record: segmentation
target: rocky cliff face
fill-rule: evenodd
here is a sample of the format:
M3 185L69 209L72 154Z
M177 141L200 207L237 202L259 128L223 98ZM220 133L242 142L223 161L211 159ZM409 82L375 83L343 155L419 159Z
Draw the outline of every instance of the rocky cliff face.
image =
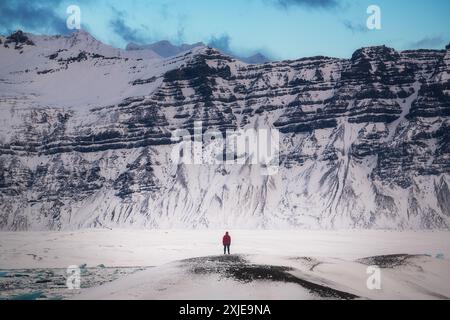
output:
M450 46L445 50L420 50L399 52L383 46L359 49L349 60L320 57L255 65L247 65L210 48L198 47L172 58L164 59L145 51L124 51L105 46L83 31L68 37L39 37L21 33L0 39L0 228L6 230L53 230L91 227L202 228L346 228L432 229L450 228ZM232 130L254 128L277 128L281 133L279 174L269 176L261 175L261 166L248 163L199 165L174 164L170 155L176 143L171 139L172 131L179 129L192 130L195 121L202 121L203 129Z

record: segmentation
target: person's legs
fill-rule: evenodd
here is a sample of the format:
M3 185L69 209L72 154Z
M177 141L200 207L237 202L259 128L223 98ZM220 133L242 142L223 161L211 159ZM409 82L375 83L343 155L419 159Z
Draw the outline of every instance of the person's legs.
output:
M224 256L226 254L226 250L227 246L225 244L224 246Z
M227 245L227 249L229 255L230 253L230 245Z

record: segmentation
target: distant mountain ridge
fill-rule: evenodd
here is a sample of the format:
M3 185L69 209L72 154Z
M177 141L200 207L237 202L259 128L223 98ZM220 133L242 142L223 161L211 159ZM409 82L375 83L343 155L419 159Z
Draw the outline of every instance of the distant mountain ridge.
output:
M139 45L134 43L130 43L126 46L126 50L130 51L143 50L151 50L159 55L164 58L175 56L185 51L188 51L197 47L206 46L201 42L193 44L182 44L178 46L172 44L166 40L162 40L164 41L159 41L152 44L144 45Z
M185 52L198 47L203 47L207 46L202 42L200 42L193 44L189 44L173 45L170 41L162 40L152 44L144 45L139 45L134 43L130 43L126 46L126 50L130 51L145 50L150 50L154 52L162 57L167 58L175 56L183 52ZM245 57L233 56L237 59L243 62L251 64L261 64L266 63L272 61L260 53L257 53L249 57ZM228 52L223 52L226 54ZM220 49L216 48L217 49L220 51Z

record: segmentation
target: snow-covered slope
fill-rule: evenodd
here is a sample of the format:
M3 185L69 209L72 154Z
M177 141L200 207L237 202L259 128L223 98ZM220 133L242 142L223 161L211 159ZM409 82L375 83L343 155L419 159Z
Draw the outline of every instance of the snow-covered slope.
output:
M171 58L162 59L150 51L123 51L102 44L83 31L68 37L41 37L19 33L0 40L0 228L11 230L49 229L72 229L91 227L213 228L374 228L407 229L450 228L450 120L450 46L445 50L422 50L399 52L383 46L359 49L349 60L319 57L257 65L247 65L210 48L198 47ZM276 128L281 131L280 169L277 175L261 176L259 165L176 165L171 160L173 145L170 133L179 128L191 130L196 120L202 120L205 128L220 130L258 128Z

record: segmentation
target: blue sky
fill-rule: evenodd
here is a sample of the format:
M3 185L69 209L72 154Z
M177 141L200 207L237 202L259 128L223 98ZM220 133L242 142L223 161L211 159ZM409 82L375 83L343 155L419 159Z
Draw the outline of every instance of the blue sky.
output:
M357 49L364 46L385 44L400 50L415 48L444 48L450 41L450 0L240 0L108 0L93 1L89 0L68 1L64 0L43 0L37 1L15 0L0 0L0 33L5 34L17 29L39 34L66 34L72 32L66 28L66 7L72 4L80 6L82 27L103 42L119 47L125 47L128 42L149 43L161 40L169 40L175 44L201 42L208 43L242 56L261 52L274 59L291 59L308 56L323 55L338 57L349 57ZM368 5L378 5L381 10L382 30L369 30L366 26Z

